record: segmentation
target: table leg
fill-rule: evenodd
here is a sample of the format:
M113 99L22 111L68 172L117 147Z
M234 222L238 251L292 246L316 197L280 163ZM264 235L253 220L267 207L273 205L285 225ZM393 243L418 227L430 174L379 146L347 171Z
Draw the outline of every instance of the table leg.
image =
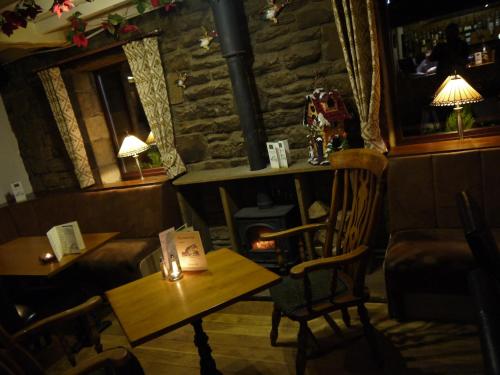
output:
M215 361L211 355L211 349L208 343L208 337L204 331L202 325L202 320L198 319L191 323L194 328L195 333L194 338L194 342L197 347L200 358L200 375L222 375L222 373L217 370Z

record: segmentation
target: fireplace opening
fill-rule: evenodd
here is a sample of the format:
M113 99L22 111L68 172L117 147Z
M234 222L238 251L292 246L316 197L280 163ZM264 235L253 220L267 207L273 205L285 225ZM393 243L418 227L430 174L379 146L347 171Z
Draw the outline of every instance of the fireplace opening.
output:
M260 239L261 234L272 232L273 230L264 225L256 225L247 229L247 236L249 240L251 248L251 251L267 250L271 250L276 248L276 240L266 240Z
M264 240L260 239L260 234L283 230L295 226L298 221L296 210L294 205L274 205L268 208L250 207L243 208L236 212L234 216L240 251L246 256L256 262L274 271L280 272L284 272L298 262L298 248L296 239L292 238L286 238L274 240ZM278 258L277 248L279 250L280 258Z

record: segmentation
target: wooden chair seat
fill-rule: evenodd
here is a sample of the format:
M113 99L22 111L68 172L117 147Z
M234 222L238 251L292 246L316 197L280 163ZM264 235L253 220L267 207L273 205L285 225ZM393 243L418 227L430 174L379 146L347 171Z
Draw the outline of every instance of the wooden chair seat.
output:
M303 317L309 314L307 307L307 302L304 296L304 285L303 280L293 278L288 276L283 278L282 282L270 289L271 296L274 302L285 315L294 320L299 320ZM311 300L313 305L319 304L324 302L328 302L332 297L330 286L332 283L332 273L328 270L320 270L311 273L310 279L312 294ZM347 292L348 289L344 281L340 278L338 278L336 291L334 295L336 297Z

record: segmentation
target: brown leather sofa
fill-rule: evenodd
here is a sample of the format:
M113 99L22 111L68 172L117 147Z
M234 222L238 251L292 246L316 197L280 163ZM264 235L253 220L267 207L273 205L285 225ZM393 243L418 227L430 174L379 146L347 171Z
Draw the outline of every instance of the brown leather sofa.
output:
M384 266L390 315L400 320L419 319L469 320L474 316L472 300L469 295L467 284L467 273L474 268L475 262L465 239L456 204L456 193L466 189L481 205L498 243L500 239L500 148L417 156L390 158L388 174L388 202L390 239L385 258Z
M139 261L159 247L158 233L166 228L180 225L181 221L175 192L169 182L158 184L93 191L73 192L53 194L0 208L0 244L20 236L44 235L52 226L74 220L78 221L82 233L99 232L120 232L118 237L82 259L77 265L82 277L95 283L102 292L140 277L138 266Z

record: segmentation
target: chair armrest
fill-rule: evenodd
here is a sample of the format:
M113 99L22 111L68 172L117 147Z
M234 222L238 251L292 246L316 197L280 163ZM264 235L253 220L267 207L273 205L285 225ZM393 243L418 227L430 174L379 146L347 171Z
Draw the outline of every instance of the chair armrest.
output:
M304 262L297 265L291 268L290 273L291 278L302 278L306 272L322 269L332 268L336 267L340 265L351 263L355 261L362 256L366 254L368 250L368 246L364 245L361 245L352 251L346 254L324 258L317 259Z
M33 335L54 325L83 315L97 308L102 302L102 297L98 296L93 296L85 302L75 307L66 310L43 319L32 324L15 333L12 337L16 342L25 338L25 337Z
M317 230L326 228L326 223L316 223L314 224L307 224L302 226L296 227L281 231L271 232L264 233L260 234L260 239L264 240L268 240L288 237L306 232L316 231Z
M81 362L75 367L65 372L65 375L82 375L91 373L99 369L106 368L116 369L122 367L127 369L127 374L143 374L143 371L138 361L130 351L123 347L119 347L113 349L107 350L89 358Z

